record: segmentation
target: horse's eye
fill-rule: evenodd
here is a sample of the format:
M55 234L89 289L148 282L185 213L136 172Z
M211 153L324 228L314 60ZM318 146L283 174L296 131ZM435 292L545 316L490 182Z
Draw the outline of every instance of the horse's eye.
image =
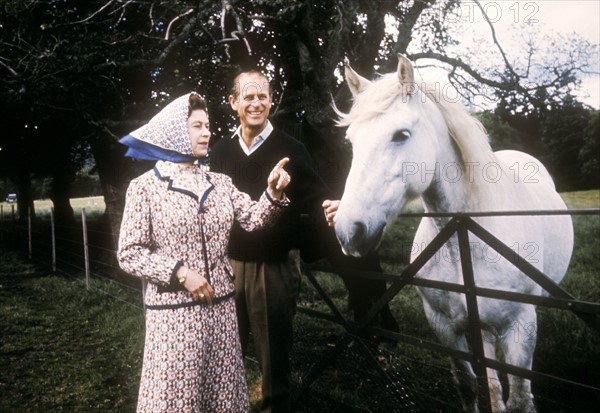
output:
M398 130L393 134L392 141L395 142L403 142L410 138L411 134L410 130L404 129L400 129L402 130Z

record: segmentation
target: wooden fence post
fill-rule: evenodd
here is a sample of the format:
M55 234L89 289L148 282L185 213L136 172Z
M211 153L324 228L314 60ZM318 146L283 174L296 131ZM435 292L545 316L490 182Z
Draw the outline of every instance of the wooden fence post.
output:
M87 228L85 210L83 207L82 212L82 223L83 237L84 249L85 271L85 278L86 288L89 289L89 260L88 247Z
M56 271L56 243L55 230L54 211L54 207L51 207L50 211L51 229L51 234L52 256L52 270L54 274Z
M30 261L32 258L32 226L31 209L32 208L28 207L28 247L29 254L28 256ZM14 219L14 205L13 207L13 221Z

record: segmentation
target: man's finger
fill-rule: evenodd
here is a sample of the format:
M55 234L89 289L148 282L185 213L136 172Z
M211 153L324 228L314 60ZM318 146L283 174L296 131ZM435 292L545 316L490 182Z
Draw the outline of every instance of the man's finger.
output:
M279 171L284 168L287 163L289 162L289 158L288 157L284 157L286 158L281 159L277 164L275 168L278 172Z
M282 174L280 174L275 184L275 188L277 191L281 191L284 186L285 178L286 177Z

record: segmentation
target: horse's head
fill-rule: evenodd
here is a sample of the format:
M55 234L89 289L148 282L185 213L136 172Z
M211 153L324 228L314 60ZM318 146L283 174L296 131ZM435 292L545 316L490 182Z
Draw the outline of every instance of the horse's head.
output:
M354 99L351 111L347 114L340 113L339 126L348 126L346 136L353 148L353 160L335 222L336 235L346 254L360 256L377 247L382 237L385 227L397 214L408 201L424 192L435 175L438 146L438 136L442 131L446 131L444 119L419 89L415 81L412 63L400 54L397 72L385 75L373 82L361 77L346 65L345 76Z

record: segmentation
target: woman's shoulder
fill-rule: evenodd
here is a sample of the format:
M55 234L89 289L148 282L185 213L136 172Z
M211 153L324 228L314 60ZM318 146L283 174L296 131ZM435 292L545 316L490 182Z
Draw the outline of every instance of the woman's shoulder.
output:
M129 188L146 188L157 183L160 180L154 168L151 169L132 179L129 184Z
M225 174L218 172L206 172L207 175L211 183L215 185L233 185L232 183L232 179L228 176Z
M154 181L158 179L157 172L154 167L151 169L134 178L131 182L142 182L146 183L150 181Z

